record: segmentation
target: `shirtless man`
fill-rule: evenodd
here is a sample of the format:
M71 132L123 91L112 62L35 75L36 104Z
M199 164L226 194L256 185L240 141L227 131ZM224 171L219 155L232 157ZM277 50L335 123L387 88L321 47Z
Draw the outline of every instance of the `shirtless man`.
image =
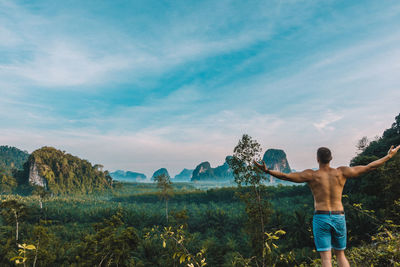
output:
M318 252L320 252L323 267L331 266L331 250L333 247L340 267L345 267L350 266L348 261L345 256L344 251L346 247L346 224L343 206L341 201L343 188L347 179L356 177L362 174L375 169L382 165L396 154L400 147L400 145L395 148L392 146L385 157L372 162L365 166L344 167L330 168L330 162L332 158L330 149L323 147L319 148L317 152L317 160L319 164L319 169L315 171L310 169L305 170L301 172L287 173L267 169L265 162L261 163L253 162L266 173L280 179L298 183L306 182L310 186L314 199L314 204L315 210L313 220L313 227L314 241Z

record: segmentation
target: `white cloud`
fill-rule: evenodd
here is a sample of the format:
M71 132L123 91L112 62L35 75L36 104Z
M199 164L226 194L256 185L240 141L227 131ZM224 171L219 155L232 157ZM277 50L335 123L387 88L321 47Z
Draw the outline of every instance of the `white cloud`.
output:
M329 126L333 123L343 118L343 116L331 113L326 114L326 118L321 120L321 121L314 123L313 124L313 125L316 129L320 131L327 130L332 130L336 129L332 126Z
M121 56L115 56L97 58L77 48L65 43L57 43L52 46L48 46L35 54L33 60L28 62L0 66L1 74L4 77L14 76L27 79L32 83L43 86L64 86L64 87L88 84L101 84L104 80L104 75L126 68L129 64L125 58Z

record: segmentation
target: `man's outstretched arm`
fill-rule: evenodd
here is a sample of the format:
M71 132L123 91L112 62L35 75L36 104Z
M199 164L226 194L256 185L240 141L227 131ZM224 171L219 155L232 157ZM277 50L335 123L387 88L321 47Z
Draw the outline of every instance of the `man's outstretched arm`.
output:
M269 174L279 179L284 180L285 180L297 183L301 183L310 181L312 179L312 175L313 171L311 170L307 170L300 172L287 173L283 173L279 171L271 170L267 168L265 163L263 160L263 164L259 164L258 162L254 161L254 164L263 171L267 174Z
M383 164L394 156L400 148L400 145L395 148L392 145L389 150L387 155L379 159L372 162L367 165L363 165L351 167L340 167L338 168L343 174L346 178L354 178L366 172L374 170L383 165Z

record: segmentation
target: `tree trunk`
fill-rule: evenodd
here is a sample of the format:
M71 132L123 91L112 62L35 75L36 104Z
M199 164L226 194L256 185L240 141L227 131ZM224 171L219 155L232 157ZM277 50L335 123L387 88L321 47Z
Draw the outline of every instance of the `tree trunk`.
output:
M14 213L16 222L16 242L18 242L18 236L19 228L18 215L16 211L14 209Z
M259 210L260 216L261 231L262 247L262 266L264 267L265 265L265 252L264 254L265 245L264 232L265 232L262 207L261 204L261 199L260 192L258 187L255 188L256 193Z
M35 256L33 264L33 267L37 266L36 265L38 253L39 248L40 244L40 235L39 235L37 244L36 249Z
M168 200L166 200L166 219L168 225Z

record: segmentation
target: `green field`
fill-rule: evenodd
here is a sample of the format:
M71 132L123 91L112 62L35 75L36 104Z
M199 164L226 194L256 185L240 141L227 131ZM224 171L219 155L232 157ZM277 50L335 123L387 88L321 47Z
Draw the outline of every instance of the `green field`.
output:
M49 196L43 200L43 208L40 209L39 197L33 196L1 195L2 200L16 199L26 205L26 214L20 218L19 243L36 244L40 235L42 241L38 251L37 266L91 266L100 264L101 255L105 256L112 250L116 256L120 252L119 266L180 266L178 259L173 259L174 245L170 244L163 248L161 239L156 236L146 240L145 235L155 226L159 227L185 225L185 246L193 255L202 248L206 249L204 255L208 266L231 266L236 260L241 267L240 258L249 259L254 255L250 238L248 220L244 203L236 196L237 192L249 189L232 187L203 190L196 189L189 183L174 184L174 193L169 202L170 221L166 222L164 202L159 199L158 189L155 184L121 183L114 190L95 195ZM281 229L287 233L274 243L279 247L272 251L272 258L278 266L292 266L298 264L312 265L314 260L318 258L313 246L311 228L311 222L313 207L313 199L307 186L280 186L276 187L265 187L267 200L271 203L271 212L266 227L268 233ZM369 242L369 236L377 232L378 227L370 216L363 211L352 206L347 199L345 204L350 236L349 247L359 246ZM15 223L4 215L0 226L2 266L13 266L9 259L18 254L15 239ZM121 235L122 231L133 227L136 236L130 240ZM27 255L29 265L33 264L35 253L30 250ZM119 223L109 221L100 225L105 220L109 220L117 213ZM114 257L110 264L115 265L118 259ZM364 235L362 231L367 231L369 235Z

